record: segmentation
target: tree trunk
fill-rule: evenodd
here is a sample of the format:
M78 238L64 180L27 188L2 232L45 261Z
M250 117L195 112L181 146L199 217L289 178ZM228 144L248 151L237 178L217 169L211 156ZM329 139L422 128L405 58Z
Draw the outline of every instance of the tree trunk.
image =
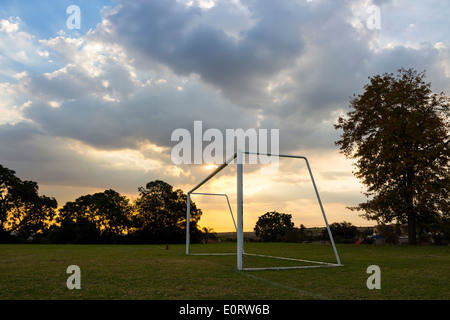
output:
M413 180L414 174L412 170L408 170L406 176L406 195L405 193L407 206L408 228L408 243L411 245L417 245L416 232L416 211L414 205L413 184Z
M416 227L415 214L416 213L412 212L408 215L408 243L411 245L415 245L417 244L416 235Z

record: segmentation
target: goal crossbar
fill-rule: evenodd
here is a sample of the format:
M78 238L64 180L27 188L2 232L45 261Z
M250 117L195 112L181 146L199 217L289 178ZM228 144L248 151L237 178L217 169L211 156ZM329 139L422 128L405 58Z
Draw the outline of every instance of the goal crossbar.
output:
M187 193L186 224L186 255L190 255L190 199L192 194L207 194L205 193L195 193L195 191L215 176L233 161L237 158L237 226L235 222L237 234L237 269L250 271L254 270L285 269L321 267L323 266L328 267L342 266L328 222L326 216L314 178L307 158L303 156L254 152L238 150L235 154L218 167L192 189ZM254 155L259 155L277 157L301 159L305 161L315 192L333 249L337 262L336 264L332 263L320 262L289 258L244 253L243 246L243 154ZM269 268L243 268L243 254L247 255L262 256L270 258L308 262L319 264L312 266L275 267ZM234 219L227 196L226 196L231 214ZM211 193L208 195L224 195ZM212 254L201 254L204 255L214 255Z

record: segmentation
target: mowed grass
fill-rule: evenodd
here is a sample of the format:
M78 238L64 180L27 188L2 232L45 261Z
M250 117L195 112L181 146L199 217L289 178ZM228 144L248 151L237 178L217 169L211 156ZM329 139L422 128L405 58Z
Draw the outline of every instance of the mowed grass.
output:
M303 300L308 299L371 300L375 299L390 300L448 300L450 296L450 246L336 245L343 267L258 271L236 271L236 256L231 255L215 256L185 256L185 245L170 245L167 251L165 245L0 245L0 300L79 299L188 300L210 299L215 300L268 300L287 299ZM336 262L331 246L322 244L246 243L244 252L330 262ZM281 260L253 257L245 255L243 267L284 266L299 263ZM191 252L235 252L237 244L231 243L192 245ZM65 283L69 276L66 272L68 265L78 265L81 271L81 290L69 290ZM368 290L366 283L369 276L366 269L371 265L379 265L381 272L381 289Z

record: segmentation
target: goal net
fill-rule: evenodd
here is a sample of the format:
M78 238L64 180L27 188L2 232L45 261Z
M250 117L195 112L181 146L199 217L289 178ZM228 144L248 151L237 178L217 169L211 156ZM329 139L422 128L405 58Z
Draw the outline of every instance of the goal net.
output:
M328 222L318 190L307 158L303 156L262 153L243 151L238 150L235 154L218 167L192 189L187 194L186 223L186 255L236 255L236 260L237 270L249 271L254 270L315 268L318 267L335 267L342 266ZM244 242L244 221L246 217L244 213L244 172L245 156L251 156L253 155L283 158L289 158L296 161L303 161L306 165L308 175L308 179L312 184L314 196L319 207L319 211L325 227L325 231L329 239L336 262L326 262L300 258L296 255L293 257L284 253L287 251L280 249L290 245L283 243L270 243L262 247L258 247ZM190 205L192 197L208 197L220 202L226 210L221 210L224 212L228 211L228 221L232 222L231 227L236 235L236 245L233 252L223 252L205 253L191 252L190 229ZM233 196L236 201L235 211L234 213L230 202L231 195L226 193L202 192L200 188L215 177L226 168L230 164L235 164L236 184ZM254 260L258 260L263 261L263 266L255 266ZM294 246L290 250L296 250L299 248ZM260 249L266 249L270 248L269 252Z

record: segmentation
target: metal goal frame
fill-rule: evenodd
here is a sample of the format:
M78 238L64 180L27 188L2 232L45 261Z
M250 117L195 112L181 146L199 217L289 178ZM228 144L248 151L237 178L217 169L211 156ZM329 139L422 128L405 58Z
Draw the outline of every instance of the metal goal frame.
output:
M187 194L186 223L186 255L228 255L231 253L210 253L206 254L198 253L194 254L190 252L190 205L191 195L199 194L200 195L208 195L225 196L227 200L231 215L235 224L237 235L237 270L242 271L270 270L293 269L297 269L323 267L338 267L342 266L336 247L319 194L308 160L305 156L290 155L253 152L238 150L235 154L218 167L204 179L193 188ZM244 253L243 245L244 241L243 232L243 158L245 154L252 155L260 155L285 158L303 159L306 164L315 192L332 246L336 259L336 263L332 263L290 258L248 253ZM237 224L236 224L227 195L214 193L198 193L194 192L235 160L237 158ZM243 256L248 255L255 256L278 259L311 263L315 265L281 267L243 268Z

